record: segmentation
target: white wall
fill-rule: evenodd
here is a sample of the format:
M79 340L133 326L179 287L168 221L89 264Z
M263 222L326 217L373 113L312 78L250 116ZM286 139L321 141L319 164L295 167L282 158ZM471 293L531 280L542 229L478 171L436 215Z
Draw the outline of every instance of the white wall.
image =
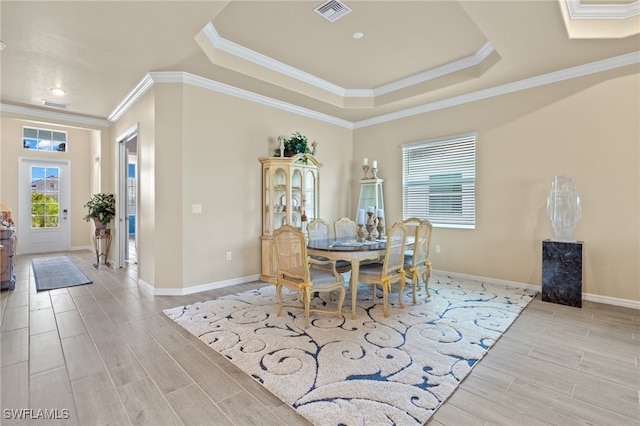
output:
M385 187L386 213L388 224L402 216L401 169L401 143L475 131L477 135L476 230L435 228L432 242L442 248L440 255L432 252L434 268L525 283L540 284L542 240L555 236L545 209L552 178L563 173L572 176L582 200L583 215L572 236L584 242L584 292L606 297L640 301L640 105L640 78L635 66L501 96L357 130L354 137L354 158L377 158Z

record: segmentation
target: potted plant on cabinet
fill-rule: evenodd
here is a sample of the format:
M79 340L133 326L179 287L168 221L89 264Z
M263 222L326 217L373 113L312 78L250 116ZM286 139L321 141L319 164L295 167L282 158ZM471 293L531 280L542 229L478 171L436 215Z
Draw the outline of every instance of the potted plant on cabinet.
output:
M115 216L115 199L114 194L99 193L93 195L91 199L83 206L88 209L88 213L84 218L87 222L93 219L97 229L105 229Z
M286 138L282 135L278 139L280 143L280 148L275 149L274 156L278 157L282 156L289 157L298 154L315 154L317 142L313 141L310 145L306 136L301 134L300 132L294 132L290 138ZM284 156L281 151L284 147Z

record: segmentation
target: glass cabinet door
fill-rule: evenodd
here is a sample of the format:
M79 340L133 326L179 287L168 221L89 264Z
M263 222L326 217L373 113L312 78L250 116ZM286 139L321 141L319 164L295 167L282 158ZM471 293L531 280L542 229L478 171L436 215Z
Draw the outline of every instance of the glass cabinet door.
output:
M305 174L304 186L303 207L303 211L305 212L307 219L307 224L314 220L317 216L317 196L316 192L317 186L316 181L317 179L315 170L307 170Z
M272 232L279 228L286 223L286 217L287 213L286 209L287 201L287 173L281 168L276 168L273 172L273 201L274 205L273 228Z
M384 210L384 206L382 186L383 180L381 179L370 179L364 180L361 180L361 186L358 209L364 209L366 213L368 207L373 206L374 208L374 213L377 214L377 210L380 209ZM357 218L357 211L356 216Z
M373 206L377 208L376 184L362 184L360 197L358 209L363 209L366 211L368 206Z
M294 169L292 173L291 180L291 196L290 221L290 225L300 230L301 229L302 199L302 170L298 169Z
M274 211L275 206L272 198L271 197L271 190L270 169L266 168L268 169L263 169L264 177L263 175L264 182L263 189L264 193L264 197L263 199L264 203L263 207L264 211L263 216L263 234L271 232L271 227Z

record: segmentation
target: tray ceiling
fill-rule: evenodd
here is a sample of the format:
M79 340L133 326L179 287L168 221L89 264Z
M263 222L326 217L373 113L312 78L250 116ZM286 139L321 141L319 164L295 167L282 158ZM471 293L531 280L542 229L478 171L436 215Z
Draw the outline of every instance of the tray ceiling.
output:
M607 2L601 18L587 8L599 5L590 0L570 10L563 0L498 2L492 1L344 1L352 11L332 23L313 10L323 2L241 1L132 1L126 2L4 1L0 2L1 40L7 46L1 53L1 104L42 108L42 99L68 104L68 113L106 120L148 73L182 72L349 121L357 121L467 94L639 51L638 1ZM67 93L57 97L49 91L57 86ZM576 34L571 34L571 22L581 20ZM588 13L589 19L571 17L571 13Z

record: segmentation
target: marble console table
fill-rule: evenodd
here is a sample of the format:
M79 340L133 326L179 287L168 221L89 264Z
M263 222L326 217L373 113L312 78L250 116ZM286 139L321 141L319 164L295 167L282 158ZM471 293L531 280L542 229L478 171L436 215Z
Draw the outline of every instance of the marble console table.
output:
M542 266L542 300L548 302L556 303L576 307L582 307L582 279L583 275L582 264L582 251L583 241L570 242L550 240L548 239L543 241Z

